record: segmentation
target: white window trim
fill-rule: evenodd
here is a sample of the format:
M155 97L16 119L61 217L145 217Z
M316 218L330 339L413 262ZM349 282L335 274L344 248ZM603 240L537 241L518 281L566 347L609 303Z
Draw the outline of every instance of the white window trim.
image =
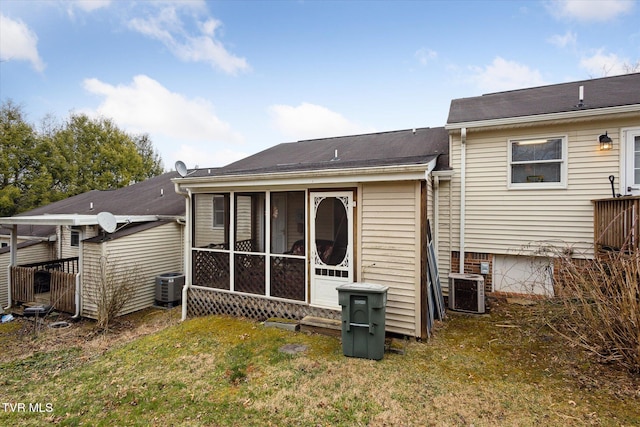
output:
M555 135L544 135L520 137L516 138L511 138L507 140L507 188L511 190L532 190L555 189L567 189L568 153L568 135ZM519 183L512 183L511 177L512 165L512 142L531 140L536 140L538 139L562 139L562 159L560 162L561 171L560 172L560 182Z
M620 145L619 150L621 154L619 157L620 159L620 166L619 175L620 179L618 181L619 193L623 195L630 195L632 190L629 189L635 185L630 181L629 176L630 171L634 169L634 158L630 152L629 141L628 139L630 135L640 132L640 127L635 126L631 127L625 127L620 129Z
M221 193L218 193L213 195L212 200L212 229L219 229L224 228L225 224L224 223L224 219L222 224L216 224L216 211L215 207L216 203L215 201L217 197L222 197L224 201L224 199L225 195ZM223 211L224 213L224 208Z

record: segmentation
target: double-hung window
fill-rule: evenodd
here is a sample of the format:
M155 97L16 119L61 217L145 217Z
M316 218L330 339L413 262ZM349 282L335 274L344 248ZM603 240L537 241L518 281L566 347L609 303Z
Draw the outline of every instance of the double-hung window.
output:
M509 140L509 171L508 182L509 188L566 188L566 170L567 144L565 136L556 137L529 139L517 139Z

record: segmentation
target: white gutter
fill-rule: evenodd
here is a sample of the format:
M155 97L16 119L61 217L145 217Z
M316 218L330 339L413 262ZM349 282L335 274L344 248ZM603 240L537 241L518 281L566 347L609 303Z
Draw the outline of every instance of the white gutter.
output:
M467 128L463 127L461 130L461 162L460 171L461 175L460 194L460 209L459 252L460 256L459 267L459 273L464 273L465 243L465 227L466 205L466 144Z
M374 182L382 179L386 181L415 180L423 179L425 171L434 160L429 162L417 164L345 169L332 169L282 172L223 175L215 175L198 177L176 178L172 180L177 188L188 187L194 190L199 189L229 188L230 186L241 187L271 187L280 185L293 186L323 185L328 186L339 186L344 183L363 182Z
M75 313L72 317L72 319L77 319L80 317L82 309L82 299L81 297L82 283L83 261L84 257L83 255L84 247L83 241L84 237L84 230L82 227L79 231L79 250L78 269L78 273L76 274L75 293L75 303L76 309Z
M7 310L10 309L12 305L12 289L11 268L17 264L17 225L12 225L10 233L10 260L9 264L7 268L8 288L8 306L3 309Z
M185 233L184 244L184 260L183 258L184 267L185 283L182 290L182 305L181 322L187 319L188 290L191 288L191 257L192 235L192 223L191 219L192 201L192 195L191 190L183 191L178 183L175 183L175 192L184 196L185 196L185 213L186 225L183 232Z
M579 110L573 111L552 113L528 116L514 117L452 123L445 125L445 129L450 130L470 128L516 125L523 124L554 120L562 120L586 118L608 114L613 114L618 115L626 113L633 113L640 112L640 104L621 106L593 109Z
M75 314L71 318L76 319L80 317L81 311L81 279L79 271L76 275L75 280L75 303L76 309Z

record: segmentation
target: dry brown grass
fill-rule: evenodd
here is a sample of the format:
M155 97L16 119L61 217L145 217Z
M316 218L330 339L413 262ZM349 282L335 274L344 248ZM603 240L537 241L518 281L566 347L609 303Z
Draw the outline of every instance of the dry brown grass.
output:
M73 325L80 332L75 341L77 350L68 351L73 339L67 336L56 345L52 336L37 338L52 345L46 353L33 352L31 357L1 363L4 375L0 389L0 399L12 401L51 401L56 410L51 414L0 414L0 424L41 425L45 422L65 424L122 425L172 425L234 425L317 426L321 425L424 426L640 425L640 379L629 372L599 363L581 348L556 337L543 321L549 307L544 301L530 307L494 302L490 314L479 316L450 313L447 321L437 326L434 337L428 342L408 341L406 355L389 353L380 361L343 357L339 339L267 328L256 322L218 316L193 319L179 324L176 311L146 312L127 317L105 340L100 332L92 336L82 323ZM290 356L279 351L284 344L304 344L307 351ZM19 339L15 329L10 333L1 325L0 340Z

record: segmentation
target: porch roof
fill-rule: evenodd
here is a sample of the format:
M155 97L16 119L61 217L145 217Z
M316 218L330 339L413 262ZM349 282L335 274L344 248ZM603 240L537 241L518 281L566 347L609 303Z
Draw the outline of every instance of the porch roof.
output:
M442 127L436 128L423 128L309 140L280 144L220 168L203 168L191 171L187 177L174 179L176 183L185 187L198 183L249 181L264 183L274 181L304 184L307 179L317 183L320 178L324 183L339 182L341 178L359 176L397 176L408 173L417 174L423 177L425 170L444 170L448 168L449 145L447 131Z
M99 225L98 219L98 215L68 214L45 214L41 215L29 215L9 217L0 217L0 225L43 225L66 226L76 226ZM157 215L115 215L118 224L125 223L131 223L155 221L159 219Z

